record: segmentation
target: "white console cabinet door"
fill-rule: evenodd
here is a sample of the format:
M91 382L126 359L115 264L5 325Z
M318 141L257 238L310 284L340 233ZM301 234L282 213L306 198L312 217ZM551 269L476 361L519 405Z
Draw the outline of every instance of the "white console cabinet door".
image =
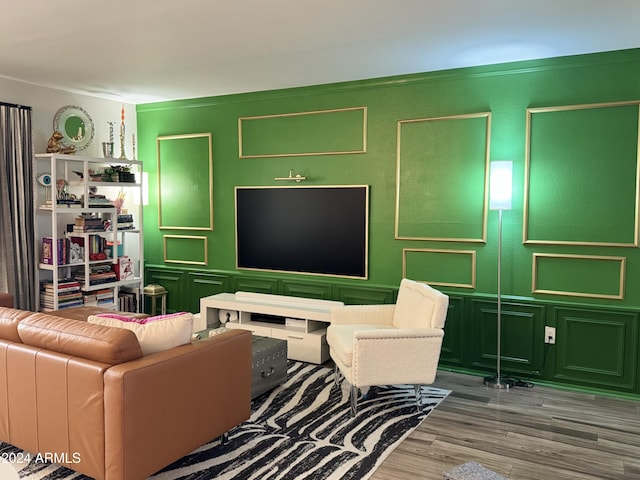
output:
M326 330L307 333L290 332L286 330L273 328L271 331L271 337L286 340L288 349L288 358L295 360L319 364L323 363L329 359L329 348L326 339Z

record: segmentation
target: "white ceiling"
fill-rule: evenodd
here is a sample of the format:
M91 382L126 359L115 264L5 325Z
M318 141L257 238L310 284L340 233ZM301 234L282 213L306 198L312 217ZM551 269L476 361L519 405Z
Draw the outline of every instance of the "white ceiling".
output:
M640 47L640 0L150 0L70 1L33 0L25 2L4 0L0 16L0 76L84 94L132 103L191 98L338 82L488 64Z

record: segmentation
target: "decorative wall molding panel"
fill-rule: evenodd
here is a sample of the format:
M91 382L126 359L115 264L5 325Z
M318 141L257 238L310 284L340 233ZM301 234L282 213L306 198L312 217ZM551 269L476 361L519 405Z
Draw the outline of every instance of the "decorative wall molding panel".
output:
M358 154L367 153L367 106L336 109L267 115L238 118L239 154L240 159L257 158Z
M406 120L397 122L396 201L395 224L395 238L407 240L426 240L460 242L486 242L486 226L488 203L488 172L490 145L491 112Z
M473 289L476 285L476 250L457 250L435 249L403 248L403 277L427 283L431 285L467 288Z
M527 108L527 119L523 237L524 243L608 246L629 247L638 245L639 208L638 173L640 168L639 121L640 101L535 108Z

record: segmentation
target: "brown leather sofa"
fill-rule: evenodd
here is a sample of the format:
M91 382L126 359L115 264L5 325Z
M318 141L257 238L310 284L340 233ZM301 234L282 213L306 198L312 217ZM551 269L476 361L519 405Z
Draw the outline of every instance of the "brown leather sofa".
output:
M0 293L0 307L13 307L13 296L7 293Z
M251 335L249 331L235 330L143 357L136 335L128 330L91 324L83 321L0 307L0 439L31 453L53 456L63 465L99 480L132 480L143 479L204 444L222 435L248 418L250 414L251 364Z

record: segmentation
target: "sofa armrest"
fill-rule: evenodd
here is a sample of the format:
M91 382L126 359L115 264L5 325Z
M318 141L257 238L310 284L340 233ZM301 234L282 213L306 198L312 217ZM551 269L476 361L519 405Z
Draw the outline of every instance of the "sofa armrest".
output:
M396 384L431 384L435 379L444 333L442 329L425 328L421 329L390 329L355 331L354 336L354 344L352 368L352 375L355 385L362 386Z
M252 344L250 331L232 330L221 335L153 354L130 362L114 366L105 372L106 479L116 478L143 479L198 447L214 439L249 418L251 401L251 380Z
M0 306L2 307L13 308L13 298L11 294L7 293L0 293Z
M353 305L331 308L331 324L357 324L380 325L391 325L395 309L395 304L384 304L380 305Z
M390 340L414 339L441 338L444 336L444 330L435 328L395 329L377 329L359 330L354 332L354 338L356 341L363 340L379 340L383 341Z

